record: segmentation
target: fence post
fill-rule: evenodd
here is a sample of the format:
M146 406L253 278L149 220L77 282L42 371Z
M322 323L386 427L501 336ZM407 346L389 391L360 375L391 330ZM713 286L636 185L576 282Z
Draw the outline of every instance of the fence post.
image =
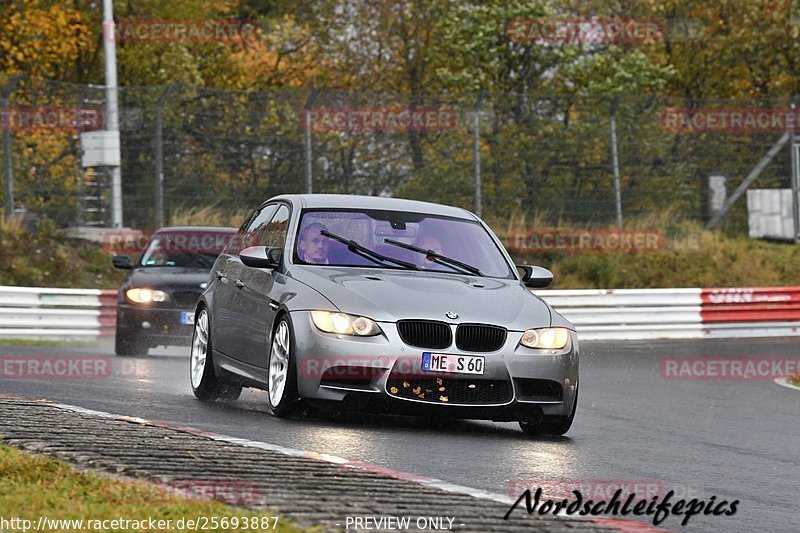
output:
M616 125L616 121L615 117L617 108L619 104L619 97L615 96L612 102L610 112L610 125L612 156L615 196L616 218L617 228L622 229L623 225L620 177L618 155Z
M304 119L305 133L305 167L306 189L306 194L311 194L313 191L312 166L312 143L311 120L311 115L310 110L319 92L319 89L312 89L305 106L305 115Z
M6 196L5 215L7 220L11 220L15 213L14 186L13 167L11 150L10 125L10 119L8 105L8 100L11 93L15 88L19 79L18 75L13 75L10 80L2 89L0 93L0 98L2 105L3 150L4 156L4 172L6 180Z
M800 198L797 197L800 193L800 153L797 152L800 150L800 144L798 144L798 137L794 130L792 130L790 147L791 151L791 178L793 222L793 238L796 242L800 236ZM796 105L793 100L791 107L794 115Z
M475 184L475 212L478 217L482 217L482 189L481 172L480 149L480 132L479 134L480 122L479 111L486 91L481 91L473 110L473 168Z
M168 84L157 100L156 111L155 136L155 229L161 228L164 224L163 181L163 110L166 100L177 87L173 84Z

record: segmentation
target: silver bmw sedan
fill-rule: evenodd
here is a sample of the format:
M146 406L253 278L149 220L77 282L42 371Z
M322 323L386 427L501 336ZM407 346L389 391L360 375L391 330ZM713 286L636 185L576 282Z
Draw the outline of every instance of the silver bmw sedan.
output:
M542 267L514 264L498 238L482 220L465 209L417 201L349 195L282 195L266 201L246 220L213 265L208 287L197 302L189 372L194 394L202 400L236 400L244 386L266 389L270 411L279 418L291 415L301 402L337 403L343 408L395 413L519 422L522 431L534 435L562 435L568 431L575 415L578 392L578 339L573 325L528 289L549 286L553 275Z

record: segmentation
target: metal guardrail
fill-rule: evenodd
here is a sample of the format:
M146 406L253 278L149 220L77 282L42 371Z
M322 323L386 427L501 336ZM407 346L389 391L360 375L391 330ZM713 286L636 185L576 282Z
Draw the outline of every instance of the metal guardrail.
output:
M92 340L100 336L113 335L115 324L116 302L116 291L112 290L44 288L5 286L0 286L0 338L36 339L41 340Z
M800 287L771 287L767 288L710 288L587 290L543 290L534 292L548 302L559 312L575 324L580 338L586 340L641 340L665 338L684 338L787 336L800 334Z
M689 288L667 289L575 290L539 290L534 292L575 324L581 340L643 340L665 338L684 338L767 336L800 335L800 287L772 287L768 288L727 288L711 289ZM0 338L59 339L85 340L114 334L116 306L116 290L40 288L0 286Z
M684 289L556 290L533 291L551 305L560 313L575 324L580 339L591 340L640 340L662 338L701 338L701 289Z

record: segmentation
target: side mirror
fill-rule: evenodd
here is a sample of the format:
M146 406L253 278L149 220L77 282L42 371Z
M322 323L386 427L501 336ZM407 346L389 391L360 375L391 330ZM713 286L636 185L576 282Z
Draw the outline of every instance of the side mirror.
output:
M544 288L550 285L553 280L553 275L551 271L542 267L526 265L517 265L517 269L522 281L526 287L533 288Z
M276 247L253 246L244 249L240 252L239 257L244 265L255 268L274 268L279 265L281 257L281 249Z
M114 268L118 269L129 270L133 268L133 266L129 257L125 255L117 255L112 257L112 264Z

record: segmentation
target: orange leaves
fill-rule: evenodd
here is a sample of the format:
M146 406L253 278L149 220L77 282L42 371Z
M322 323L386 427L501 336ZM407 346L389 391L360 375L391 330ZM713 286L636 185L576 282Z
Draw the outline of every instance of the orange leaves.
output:
M75 61L81 52L93 44L92 33L83 14L73 7L71 2L50 3L39 0L21 0L6 5L0 14L0 71L7 73L23 72L32 76L48 78L59 78L65 69Z

